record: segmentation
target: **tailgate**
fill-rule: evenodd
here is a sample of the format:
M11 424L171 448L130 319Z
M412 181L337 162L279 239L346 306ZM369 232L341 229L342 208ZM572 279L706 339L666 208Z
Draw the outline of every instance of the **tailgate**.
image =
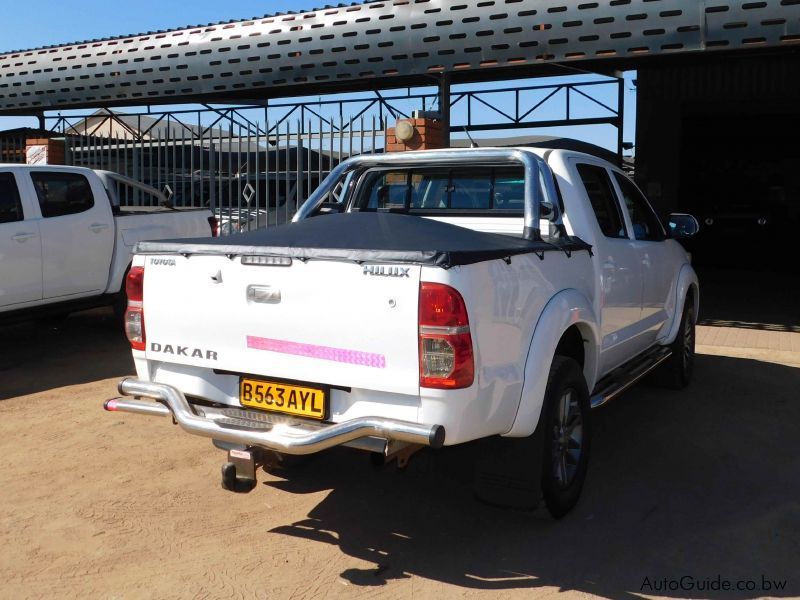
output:
M398 272L404 276L379 276L380 268L369 268L350 262L293 260L290 266L243 265L239 257L231 259L222 255L185 257L173 254L145 256L144 306L148 359L210 368L242 374L416 395L419 391L418 340L417 318L420 266L384 267L383 274Z

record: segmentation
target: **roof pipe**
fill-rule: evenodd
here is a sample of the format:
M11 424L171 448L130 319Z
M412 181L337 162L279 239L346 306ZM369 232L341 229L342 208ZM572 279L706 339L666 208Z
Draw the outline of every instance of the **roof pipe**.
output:
M304 220L313 215L337 184L350 173L362 169L389 167L402 167L406 168L436 166L494 165L517 164L523 167L525 173L524 196L524 225L523 236L525 240L537 241L541 240L541 232L539 228L542 191L538 184L540 171L549 169L540 157L531 152L520 149L483 148L479 149L454 149L419 151L357 156L344 161L334 168L329 175L299 209L291 221L296 222Z

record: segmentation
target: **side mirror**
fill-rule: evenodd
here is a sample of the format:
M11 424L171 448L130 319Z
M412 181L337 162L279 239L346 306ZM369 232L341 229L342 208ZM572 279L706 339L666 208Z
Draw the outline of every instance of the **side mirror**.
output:
M668 221L668 226L671 237L675 239L683 239L695 236L699 231L700 227L696 218L690 214L678 213L669 214Z

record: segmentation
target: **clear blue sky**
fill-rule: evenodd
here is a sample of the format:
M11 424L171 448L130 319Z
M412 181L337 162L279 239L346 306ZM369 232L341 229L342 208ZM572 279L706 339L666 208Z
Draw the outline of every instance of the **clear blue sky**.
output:
M235 19L244 19L276 12L299 11L316 8L336 2L321 0L2 0L3 11L0 29L0 52L127 34ZM546 133L577 137L609 147L616 144L614 129L579 128ZM627 98L626 140L633 141L635 94L629 90ZM0 117L0 129L22 126L35 126L35 121L27 119Z
M0 52L124 34L225 20L247 18L277 12L297 11L316 8L333 2L301 0L2 0L2 19L0 23Z

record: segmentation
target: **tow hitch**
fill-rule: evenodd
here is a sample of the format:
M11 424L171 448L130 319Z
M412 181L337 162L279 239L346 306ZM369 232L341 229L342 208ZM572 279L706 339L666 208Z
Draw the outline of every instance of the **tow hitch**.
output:
M263 464L262 454L259 448L249 447L245 449L229 449L226 463L221 467L221 484L223 489L239 493L246 493L252 491L257 484L256 469Z

